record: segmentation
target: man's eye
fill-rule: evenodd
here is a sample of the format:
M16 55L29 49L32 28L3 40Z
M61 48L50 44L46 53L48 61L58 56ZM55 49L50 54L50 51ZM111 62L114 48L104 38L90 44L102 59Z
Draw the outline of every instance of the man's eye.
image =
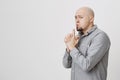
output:
M80 17L78 18L82 18L84 17Z
M75 16L75 19L77 19L77 16Z

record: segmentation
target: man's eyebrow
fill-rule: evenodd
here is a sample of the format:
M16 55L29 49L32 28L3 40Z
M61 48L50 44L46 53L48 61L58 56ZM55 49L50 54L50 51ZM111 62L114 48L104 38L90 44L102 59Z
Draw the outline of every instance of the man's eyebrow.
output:
M75 15L75 17L76 17L80 15Z
M80 17L83 15L75 15L75 17L79 16Z

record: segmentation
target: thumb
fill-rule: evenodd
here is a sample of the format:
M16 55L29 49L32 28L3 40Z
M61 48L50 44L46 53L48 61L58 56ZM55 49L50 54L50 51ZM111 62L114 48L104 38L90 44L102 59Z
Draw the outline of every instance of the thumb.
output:
M76 36L75 39L76 40L76 44L78 44L80 37L78 36Z
M75 39L78 40L81 38L78 36L76 36Z

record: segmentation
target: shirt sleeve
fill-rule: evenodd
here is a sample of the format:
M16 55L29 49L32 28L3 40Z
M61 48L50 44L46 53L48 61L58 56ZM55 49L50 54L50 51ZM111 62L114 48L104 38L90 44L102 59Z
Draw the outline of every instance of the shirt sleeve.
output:
M110 45L110 41L108 37L105 33L100 33L96 36L95 37L92 41L90 46L89 47L87 51L87 56L86 57L82 55L82 53L76 48L72 49L70 53L71 56L74 62L78 64L84 71L89 71L93 68L94 68L95 65L102 59L105 54L109 49Z
M63 66L66 68L71 68L72 61L72 57L70 56L70 52L69 54L66 50L63 58Z

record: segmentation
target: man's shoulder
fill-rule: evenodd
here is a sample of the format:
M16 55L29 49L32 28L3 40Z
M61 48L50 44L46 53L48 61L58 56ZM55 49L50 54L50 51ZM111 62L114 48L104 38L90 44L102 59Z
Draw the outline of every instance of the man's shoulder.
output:
M99 35L108 37L109 38L107 33L104 31L98 28L95 30L96 35L98 35L99 37Z
M94 31L95 33L94 34L94 38L96 38L103 39L103 38L110 42L110 39L107 33L104 31L98 28Z

